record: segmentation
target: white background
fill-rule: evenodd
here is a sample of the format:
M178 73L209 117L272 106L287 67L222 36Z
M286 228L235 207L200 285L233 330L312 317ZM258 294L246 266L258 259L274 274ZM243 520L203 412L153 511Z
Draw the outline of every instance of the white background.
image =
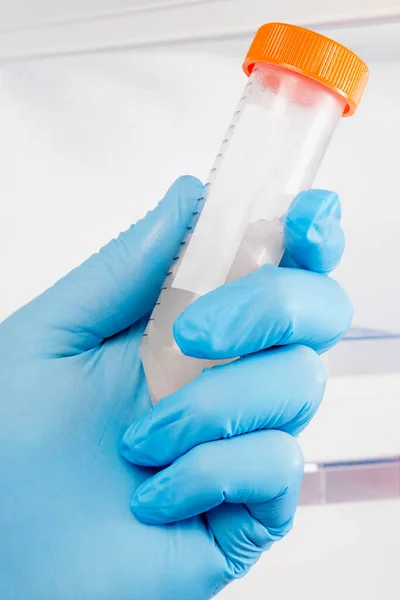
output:
M41 291L153 206L174 178L186 172L205 178L245 81L239 67L251 37L244 30L252 25L247 21L241 36L62 57L3 64L0 74L0 157L2 168L0 180L0 319ZM400 66L399 27L395 25L336 30L332 35L350 44L369 61L372 72L370 87L357 117L343 121L326 158L317 185L337 190L342 194L348 246L346 258L337 275L352 296L356 310L356 324L400 331L398 248L400 213L398 191L400 116L397 108L400 91ZM294 533L262 560L250 576L221 595L228 599L273 597L288 600L295 596L312 600L399 598L397 567L400 557L400 502L302 509ZM367 398L353 387L329 404L304 443L312 459L324 456L329 446L330 457L400 451L400 411L396 396L378 386ZM22 0L4 13L9 18L10 32L0 36L3 55L46 50L21 30L15 38L15 24L27 25L33 17L57 19L52 2L46 6L52 10L25 13ZM307 18L323 18L315 3L304 3ZM84 3L70 3L68 16L83 15ZM183 37L182 21L176 21L177 31L170 36ZM363 2L372 15L376 3ZM188 12L187 37L193 23ZM395 11L397 3L388 2L386 8ZM64 48L72 44L67 35L62 43ZM153 30L142 30L143 37L155 34ZM356 4L345 6L349 17ZM103 38L105 46L111 45L112 36ZM110 8L105 0L101 10ZM390 423L390 436L384 431Z

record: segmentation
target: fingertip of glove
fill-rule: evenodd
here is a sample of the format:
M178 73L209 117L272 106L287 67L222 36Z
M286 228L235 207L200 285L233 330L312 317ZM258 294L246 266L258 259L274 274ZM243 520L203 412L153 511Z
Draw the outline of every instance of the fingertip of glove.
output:
M190 313L187 315L187 308L176 320L173 326L173 334L176 342L181 351L184 355L196 358L203 358L204 356L203 350L205 329L200 329L197 322L191 318Z
M176 179L170 188L170 192L172 190L182 192L182 191L186 194L192 193L195 195L200 193L204 188L203 183L197 178L191 175L183 175Z
M143 505L134 498L130 502L130 508L131 512L141 523L149 525L160 525L161 523L152 513L152 511L147 508L146 505Z
M285 218L285 241L288 252L297 265L303 268L322 273L327 273L333 270L339 263L345 247L345 238L340 224L341 212L341 206L339 197L336 193L324 190L309 190L298 195L293 202Z
M140 486L133 495L130 502L130 509L133 515L141 522L150 525L160 525L165 523L156 507L159 494L149 479Z
M335 192L329 190L319 189L311 189L299 193L294 199L287 214L296 218L301 216L306 217L314 217L314 219L331 218L341 219L341 204L339 195Z

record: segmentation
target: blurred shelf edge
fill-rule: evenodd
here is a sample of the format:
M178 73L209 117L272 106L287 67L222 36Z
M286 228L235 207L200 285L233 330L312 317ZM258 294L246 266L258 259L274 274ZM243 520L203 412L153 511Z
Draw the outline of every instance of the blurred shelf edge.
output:
M364 461L324 464L306 464L300 498L300 506L312 506L324 504L331 504L400 499L400 456L381 458Z
M51 2L47 17L44 0L30 0L40 6L39 17L31 24L22 18L10 17L5 0L0 3L0 59L7 59L101 50L116 48L145 46L160 43L208 39L219 39L251 34L262 22L277 20L289 21L322 29L400 20L400 0L337 0L331 8L317 0L305 0L300 3L284 0L278 3L264 0L160 0L146 3L135 0L127 1L123 9L94 11L92 2L83 0L79 12L74 13L67 0L58 3L56 13ZM84 11L86 1L89 10ZM30 3L30 13L34 12Z

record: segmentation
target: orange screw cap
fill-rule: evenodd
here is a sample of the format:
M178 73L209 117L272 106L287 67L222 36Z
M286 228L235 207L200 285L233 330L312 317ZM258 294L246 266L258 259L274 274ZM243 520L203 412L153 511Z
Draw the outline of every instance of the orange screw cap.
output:
M364 92L369 76L368 66L354 53L340 44L316 32L297 26L281 23L267 23L259 29L253 41L243 64L243 70L249 76L257 63L265 63L279 66L302 74L326 86L346 99L347 103L343 115L348 116L353 115L357 108Z

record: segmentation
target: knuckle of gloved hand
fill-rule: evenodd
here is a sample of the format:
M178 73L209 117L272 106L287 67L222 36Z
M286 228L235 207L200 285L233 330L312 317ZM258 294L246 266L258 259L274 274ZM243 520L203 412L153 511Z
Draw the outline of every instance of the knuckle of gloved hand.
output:
M320 357L314 350L307 346L302 345L292 346L294 364L296 371L300 375L302 388L298 391L303 395L305 400L305 406L308 406L308 410L310 417L316 412L323 398L325 392L327 381L327 373L326 368Z
M339 313L340 317L337 327L338 329L337 333L337 337L340 338L344 336L351 324L353 319L353 314L354 314L352 302L343 288L338 282L334 280L329 278L336 290L338 298L338 304L341 308Z
M274 527L268 527L268 534L272 544L280 541L286 537L291 531L293 527L294 523L295 511L295 507L293 507L293 513L291 517L285 521Z
M304 457L300 446L296 439L289 435L284 433L285 437L282 450L283 450L284 473L286 473L287 486L297 485L297 484L302 478L304 470Z
M270 443L267 452L266 459L270 461L271 442L273 442L274 452L276 459L276 465L278 468L277 476L280 481L281 496L285 494L300 484L304 470L304 460L301 448L297 440L292 436L285 432L276 430L268 432L269 441ZM275 438L271 441L271 435Z

